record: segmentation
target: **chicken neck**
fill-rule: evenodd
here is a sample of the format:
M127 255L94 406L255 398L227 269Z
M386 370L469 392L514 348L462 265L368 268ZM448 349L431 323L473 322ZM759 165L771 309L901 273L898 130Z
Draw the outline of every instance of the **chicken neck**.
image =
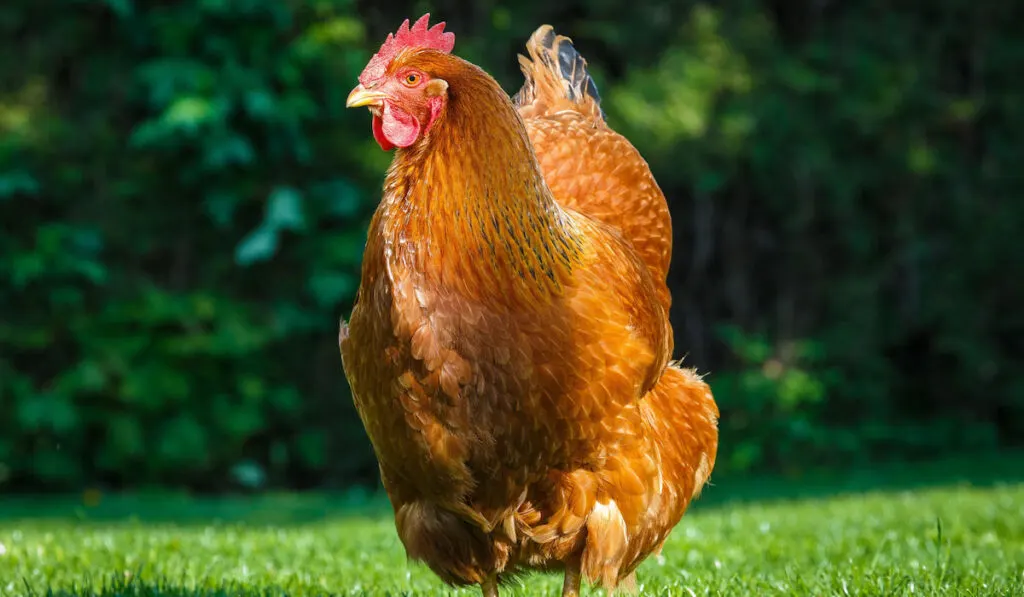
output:
M579 262L582 246L574 219L555 202L545 182L524 125L507 96L490 76L466 62L463 68L446 74L450 91L446 112L420 144L398 151L386 178L384 198L378 214L395 263L423 275L427 283L438 284L478 298L534 300L559 292Z

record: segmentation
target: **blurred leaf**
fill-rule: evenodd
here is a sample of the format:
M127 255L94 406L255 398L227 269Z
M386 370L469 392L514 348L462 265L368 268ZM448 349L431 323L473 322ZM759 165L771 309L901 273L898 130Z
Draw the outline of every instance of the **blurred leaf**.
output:
M302 230L305 226L305 219L303 213L303 197L294 187L276 187L269 197L265 223L276 230L283 229L295 231Z
M287 413L292 414L300 412L303 406L302 398L295 388L291 387L286 387L275 391L270 395L271 402L276 410L282 413Z
M329 213L340 218L349 218L357 214L361 208L362 194L359 188L348 180L342 179L337 179L318 186L314 190L317 196L322 198L327 205Z
M297 446L299 455L303 463L307 466L314 468L319 468L323 466L326 455L326 443L324 435L319 432L306 432L299 436Z
M276 229L265 221L247 235L237 246L235 252L235 260L240 266L245 266L271 258L277 250L278 240Z
M57 433L65 432L74 428L78 421L78 415L73 405L67 400L62 397L51 394L39 394L19 402L17 416L18 423L25 428L34 431L51 430Z
M106 436L106 458L110 469L117 470L125 466L130 462L146 456L146 447L143 430L138 420L130 416L119 415L111 418L107 423Z
M113 11L117 16L122 18L130 16L133 11L133 6L131 0L103 0Z
M354 276L344 272L327 272L316 272L309 278L309 290L319 305L326 306L333 306L338 304L342 299L353 295L359 283Z
M209 452L207 433L197 420L187 415L180 415L169 420L162 426L157 445L157 450L162 462L169 466L175 467L186 466L204 461Z
M215 113L213 105L208 99L199 97L183 97L175 100L163 115L163 121L170 125L188 129L195 129L202 123L212 118Z
M38 181L32 175L27 172L21 171L0 173L0 201L7 200L18 195L36 195L40 189Z
M234 216L238 206L238 198L229 192L215 190L208 193L205 198L204 203L205 210L211 219L218 228L228 228L233 224Z
M267 119L276 113L277 106L275 100L267 91L260 89L255 89L247 92L244 96L244 104L246 109L251 116L258 119Z
M922 175L931 173L935 167L936 159L932 150L923 143L917 143L909 150L908 161L908 165L912 171Z
M249 489L259 489L263 487L266 482L266 474L262 466L255 462L248 460L236 464L231 470L231 475L238 484Z
M239 135L223 134L212 137L208 137L205 144L204 161L207 166L213 169L221 169L233 165L247 165L254 161L255 157L254 149L247 139Z

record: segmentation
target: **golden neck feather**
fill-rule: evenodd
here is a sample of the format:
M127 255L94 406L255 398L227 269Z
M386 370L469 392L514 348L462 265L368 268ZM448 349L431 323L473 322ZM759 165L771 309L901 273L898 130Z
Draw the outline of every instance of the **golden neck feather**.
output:
M422 274L427 283L443 285L457 292L482 298L534 299L559 293L579 261L582 249L573 219L554 201L542 175L525 128L508 97L490 76L466 62L466 68L445 77L449 82L448 106L426 139L407 149L399 149L386 178L384 198L377 216L389 247L392 264Z

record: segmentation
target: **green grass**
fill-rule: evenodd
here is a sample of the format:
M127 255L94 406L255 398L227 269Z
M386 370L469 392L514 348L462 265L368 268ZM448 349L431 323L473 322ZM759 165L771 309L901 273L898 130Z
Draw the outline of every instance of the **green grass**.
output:
M191 596L228 595L477 595L477 591L449 591L424 568L407 563L387 509L376 499L353 499L347 504L329 496L212 500L165 497L105 497L98 506L85 507L80 500L4 500L0 506L0 595L103 595ZM662 556L649 559L638 572L644 595L1024 595L1024 483L983 486L958 485L914 490L892 490L793 500L733 501L711 498L728 490L723 485L708 489L708 499L687 516L669 539ZM530 576L506 595L555 595L560 582L556 576Z

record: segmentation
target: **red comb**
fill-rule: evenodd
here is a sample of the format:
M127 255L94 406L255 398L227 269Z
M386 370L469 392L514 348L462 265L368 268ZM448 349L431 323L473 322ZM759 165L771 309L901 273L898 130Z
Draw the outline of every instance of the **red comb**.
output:
M366 85L384 76L386 70L389 64L400 51L407 48L430 48L446 53L450 53L454 47L455 39L454 33L444 31L445 22L441 22L428 29L429 17L429 12L420 18L410 27L407 18L395 34L389 34L379 51L372 57L359 78L361 84Z

